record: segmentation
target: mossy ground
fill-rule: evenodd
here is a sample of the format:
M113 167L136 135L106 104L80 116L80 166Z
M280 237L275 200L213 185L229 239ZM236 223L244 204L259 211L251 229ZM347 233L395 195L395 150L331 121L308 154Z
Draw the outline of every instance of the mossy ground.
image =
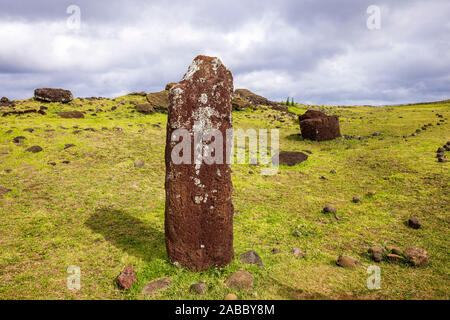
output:
M306 141L298 137L299 127L294 118L269 110L233 112L235 128L280 128L280 150L293 151L309 150L313 152L307 161L293 167L282 166L275 176L261 176L259 166L233 164L235 259L227 268L197 273L172 265L167 258L164 241L164 154L166 114L144 115L132 112L130 101L144 102L145 97L125 96L114 101L107 99L88 102L76 99L72 105L47 104L48 115L10 116L0 118L0 186L13 189L0 200L0 299L222 299L229 292L235 292L240 299L450 299L449 265L449 163L437 163L436 149L450 139L448 121L437 127L436 112L450 116L450 104L437 104L395 107L326 107L327 113L340 114L342 134L359 135L362 139L339 139L321 142ZM431 259L427 267L414 268L405 263L377 263L381 270L381 290L368 290L366 268L373 263L366 251L371 245L421 246L429 252ZM239 269L246 269L256 277L252 292L227 290L222 283L228 276ZM135 265L138 281L129 292L120 292L114 280L127 264ZM140 295L145 282L164 277L172 277L170 288L150 298ZM67 268L70 264L81 267L81 290L72 292L66 288ZM257 251L264 261L265 269L241 264L238 255L251 249ZM86 109L102 108L104 112L87 112L85 119L61 119L55 114L61 110ZM362 265L354 270L337 267L335 262L340 253L360 259ZM209 290L202 297L189 293L190 284L205 280ZM424 228L417 230L409 229L404 223L411 216L419 216ZM326 204L336 207L339 220L320 211ZM290 253L294 246L306 251L306 258L296 258ZM45 150L35 154L24 152L31 145L40 145ZM410 134L428 122L434 125L412 138ZM11 142L14 136L25 136L26 140L19 144ZM74 134L74 127L96 129ZM144 168L134 168L136 160L146 161ZM305 106L298 105L290 110L302 114ZM351 203L353 196L361 196L362 204ZM24 105L35 107L43 104L28 100ZM40 127L30 134L22 129ZM378 191L373 197L366 194L370 189ZM77 145L64 151L64 145L70 143ZM281 253L271 254L272 248L278 248ZM293 236L294 231L301 231L302 237ZM286 120L281 123L268 115ZM118 104L117 111L108 110Z

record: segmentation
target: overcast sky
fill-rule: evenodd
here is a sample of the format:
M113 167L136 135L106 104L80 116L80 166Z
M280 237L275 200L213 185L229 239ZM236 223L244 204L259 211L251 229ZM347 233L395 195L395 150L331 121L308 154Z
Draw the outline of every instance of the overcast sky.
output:
M235 88L246 88L274 100L285 100L288 95L298 102L313 104L387 104L450 99L450 0L394 0L388 1L338 0L285 0L198 0L143 1L133 0L99 1L0 0L0 95L12 98L30 98L37 87L59 87L71 90L75 96L101 96L112 97L135 91L158 91L163 89L166 83L180 80L195 56L202 54L219 57L234 74ZM366 22L372 15L366 11L371 4L380 7L380 29L369 29ZM80 29L74 28L74 19L68 21L67 7L77 5L81 11Z

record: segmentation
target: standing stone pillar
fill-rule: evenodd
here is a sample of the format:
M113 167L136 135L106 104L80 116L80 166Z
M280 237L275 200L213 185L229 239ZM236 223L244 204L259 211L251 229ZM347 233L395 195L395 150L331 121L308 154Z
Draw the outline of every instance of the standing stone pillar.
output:
M221 267L226 266L233 258L233 215L231 171L227 159L227 129L232 129L232 106L233 80L232 73L216 58L204 56L196 57L181 81L170 89L165 156L166 170L165 188L166 192L165 215L165 236L167 252L171 261L194 270L207 270L210 266ZM206 161L202 156L208 150L213 157Z

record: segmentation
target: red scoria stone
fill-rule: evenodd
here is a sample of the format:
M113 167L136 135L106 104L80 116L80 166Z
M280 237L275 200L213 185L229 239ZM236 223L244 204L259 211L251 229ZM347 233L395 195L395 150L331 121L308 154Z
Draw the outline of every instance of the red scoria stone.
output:
M172 262L197 271L206 270L211 266L220 267L226 266L234 258L233 243L233 215L231 171L226 159L226 129L232 129L232 111L233 75L217 57L198 56L194 60L182 80L170 89L165 156L166 170L165 238L168 255ZM204 132L209 129L218 129L223 136L223 162L208 164L203 161L199 164L194 163L194 123L196 130L200 129ZM191 164L175 164L171 156L173 148L182 140L172 141L172 133L179 128L185 128L190 134L191 156ZM208 143L203 142L202 148Z

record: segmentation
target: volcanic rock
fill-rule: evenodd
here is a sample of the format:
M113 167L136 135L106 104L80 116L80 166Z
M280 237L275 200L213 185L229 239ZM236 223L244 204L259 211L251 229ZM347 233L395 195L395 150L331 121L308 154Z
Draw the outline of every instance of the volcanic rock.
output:
M149 103L143 103L145 104L140 104L136 105L136 111L146 114L150 114L155 112L155 110L151 104Z
M28 152L37 153L37 152L41 152L43 150L40 146L36 145L31 147L25 150Z
M418 247L411 247L405 249L405 255L408 261L414 266L423 266L427 265L429 260L429 256L426 250L423 249Z
M190 291L195 293L199 295L206 293L207 289L206 282L197 282L199 283L192 284L190 287Z
M152 295L159 291L164 290L168 288L170 284L170 280L169 278L165 278L163 279L155 280L148 283L143 287L142 292L145 295L151 296Z
M234 273L227 279L225 281L226 286L232 289L242 290L243 289L247 290L251 290L253 286L254 279L253 275L246 271L242 270L239 271L235 273Z
M302 136L306 139L320 141L333 139L341 136L340 131L339 124L339 120L338 116L329 116L319 111L312 110L308 110L305 114L299 116L299 122Z
M69 102L73 100L73 96L71 92L68 90L59 89L51 88L39 88L41 89L36 89L34 92L34 98L37 100L48 102L60 102L65 103Z
M168 111L169 97L169 91L165 90L162 91L153 93L151 93L147 94L146 98L149 103L153 108L154 110L158 112L167 113Z
M231 171L227 160L226 139L226 129L232 129L231 100L233 89L233 76L217 57L198 56L194 60L182 80L170 90L165 156L166 170L165 188L166 192L165 221L165 235L167 252L171 261L195 270L207 270L210 266L223 267L230 263L233 257L233 215ZM213 135L221 135L223 141L219 142L217 138L209 144ZM204 158L200 156L209 152L209 157ZM199 151L194 160L195 149ZM203 137L195 141L194 137Z
M359 261L351 257L344 255L340 255L335 263L339 266L346 268L351 268L355 267L360 264Z
M241 253L240 260L245 264L257 264L260 268L264 268L262 260L258 254L253 250L251 250L242 254Z
M412 217L410 218L409 218L408 222L408 226L414 229L419 229L421 226L420 220L416 217Z
M135 273L134 268L133 266L126 266L122 272L118 275L117 281L119 288L123 290L129 290L131 287L133 283L137 281Z
M279 164L293 166L297 164L307 160L308 159L308 155L304 154L306 153L291 151L293 152L287 151L280 151L278 154L278 158ZM272 163L276 164L276 154L272 159Z

